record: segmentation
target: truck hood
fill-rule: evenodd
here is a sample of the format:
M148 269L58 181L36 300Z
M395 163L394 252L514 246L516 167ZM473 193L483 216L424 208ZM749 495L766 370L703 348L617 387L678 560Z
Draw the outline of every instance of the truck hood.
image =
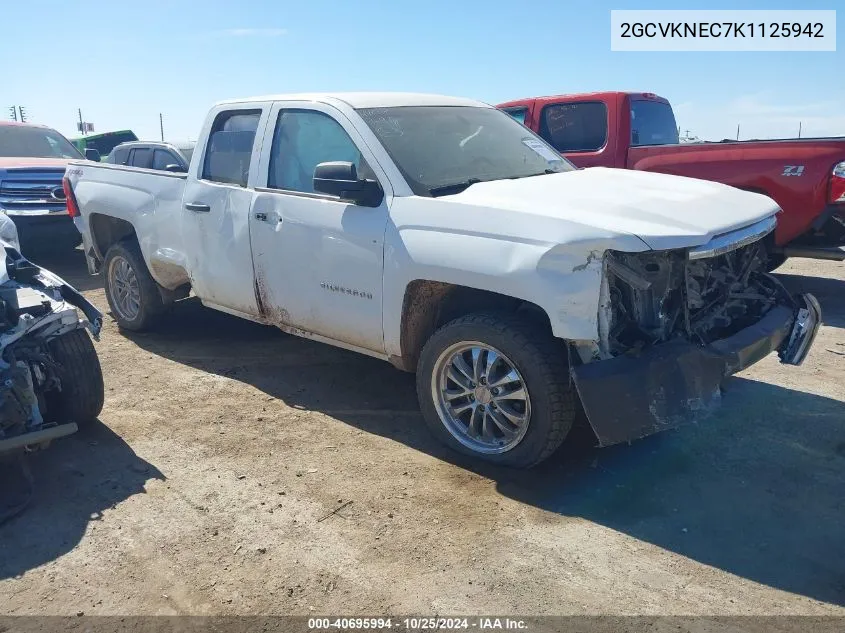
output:
M54 167L64 167L72 160L80 160L82 159L68 159L46 158L24 157L0 157L0 169L11 168L31 168Z
M663 250L696 246L705 243L717 235L741 228L777 213L780 209L774 201L763 195L744 191L714 182L656 173L596 167L527 178L476 183L461 193L439 199L454 202L543 216L595 227L613 233L625 233L637 236L653 250Z

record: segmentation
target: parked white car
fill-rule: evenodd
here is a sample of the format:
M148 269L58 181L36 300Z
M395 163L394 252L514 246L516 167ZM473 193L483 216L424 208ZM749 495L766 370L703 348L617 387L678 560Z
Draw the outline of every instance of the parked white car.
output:
M579 170L510 116L485 104L465 99L415 94L282 95L219 103L208 114L187 174L79 161L68 168L69 207L82 234L90 272L104 271L107 298L119 326L133 331L147 328L164 315L166 306L192 289L205 305L295 334L378 357L417 374L419 402L430 430L454 449L499 463L526 468L546 458L562 443L582 405L601 445L628 441L702 415L718 401L722 379L777 350L785 363L801 363L819 324L819 306L811 296L792 297L764 269L766 259L759 240L774 228L778 207L770 198L714 183L653 173L599 168Z

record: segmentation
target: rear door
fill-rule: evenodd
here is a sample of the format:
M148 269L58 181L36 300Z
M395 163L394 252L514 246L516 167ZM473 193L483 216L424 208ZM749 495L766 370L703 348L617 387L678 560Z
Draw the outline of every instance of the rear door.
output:
M254 192L249 186L256 174L261 138L256 132L264 129L270 105L257 103L216 107L212 112L210 127L203 132L204 145L195 150L201 153L201 160L195 161L185 187L182 214L182 230L193 290L204 302L234 313L249 316L258 316L249 231L250 210Z
M265 317L277 325L311 332L364 349L382 353L384 349L382 315L383 251L391 190L387 180L360 134L339 110L324 104L290 102L276 104L272 111L263 143L270 148L262 153L261 177L250 220L256 283ZM378 207L359 206L313 190L313 173L317 164L329 161L349 161L356 165L359 176L379 181L386 193Z

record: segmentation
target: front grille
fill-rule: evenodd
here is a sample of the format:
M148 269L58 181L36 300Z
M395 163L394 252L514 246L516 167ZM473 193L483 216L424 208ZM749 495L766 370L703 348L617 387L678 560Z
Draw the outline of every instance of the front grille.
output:
M64 174L64 169L52 170L42 169L32 170L9 170L0 181L0 208L8 210L50 210L61 211L66 208L62 186L62 178Z
M607 268L610 309L605 349L613 355L631 352L678 337L703 345L728 337L760 320L762 316L778 303L789 302L788 294L777 281L765 272L766 255L760 241L719 256L689 261L684 250L636 253L608 252Z

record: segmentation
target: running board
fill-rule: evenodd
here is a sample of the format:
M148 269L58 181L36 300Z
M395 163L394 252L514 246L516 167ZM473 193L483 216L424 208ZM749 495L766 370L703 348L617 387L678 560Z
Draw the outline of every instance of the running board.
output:
M833 247L792 246L786 246L779 250L785 257L797 257L841 261L845 260L845 246Z
M73 423L69 423L33 432L21 434L4 440L0 440L0 454L39 444L73 434L78 430L77 424Z

